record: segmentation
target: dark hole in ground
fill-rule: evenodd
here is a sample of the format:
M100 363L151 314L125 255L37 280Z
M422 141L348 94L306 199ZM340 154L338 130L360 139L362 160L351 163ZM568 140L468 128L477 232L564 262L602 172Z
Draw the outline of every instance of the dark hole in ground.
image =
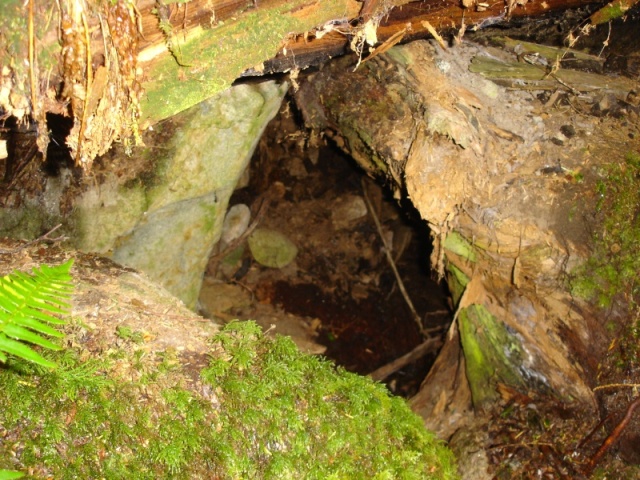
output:
M306 320L307 331L312 330L313 340L327 347L324 355L353 372L367 374L409 352L421 343L423 339L386 257L380 234L366 204L364 191L378 217L405 287L425 328L442 327L434 335L444 334L451 316L445 287L432 279L430 268L431 241L428 228L408 201L400 205L386 189L364 175L353 160L332 144L322 141L317 147L301 126L292 105L286 101L280 113L269 125L252 160L248 184L234 193L230 205L245 204L253 207L254 216L261 198L269 194L272 202L260 218L258 228L268 228L282 233L299 248L294 264L278 269L260 266L246 249L230 270L223 264L210 269L210 281L226 280L242 285L262 307L267 305ZM406 396L414 395L434 361L436 350L401 369L385 380L395 393ZM229 308L226 317L245 315L259 315L260 311ZM208 307L219 312L220 306Z

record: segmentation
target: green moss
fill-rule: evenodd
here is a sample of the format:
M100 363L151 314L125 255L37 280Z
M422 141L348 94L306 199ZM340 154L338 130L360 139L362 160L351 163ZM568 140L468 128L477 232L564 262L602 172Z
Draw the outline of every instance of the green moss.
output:
M223 426L220 446L226 452L220 460L227 464L231 475L242 478L450 478L454 475L450 455L423 426L422 420L411 412L403 400L390 396L383 386L335 367L328 362L300 354L290 339L281 337L273 342L261 336L255 323L231 323L216 339L218 349L223 349L228 358L215 360L202 374L205 381L218 389L220 403L235 405L235 410L221 413L219 420Z
M482 407L496 400L499 395L495 387L497 383L502 383L516 387L522 386L522 374L518 372L518 368L523 368L523 360L524 356L518 339L512 334L482 305L473 305L460 310L458 317L461 341L465 355L466 371L472 394L473 402L476 407Z
M475 248L461 235L457 232L450 232L447 236L444 242L444 248L459 256L472 262L476 262L476 255Z
M15 362L0 370L0 433L0 468L31 473L32 478L102 478L106 479L205 478L323 478L455 478L453 455L424 428L423 423L401 399L390 396L383 386L336 368L328 362L301 354L288 338L266 339L253 322L233 322L213 339L210 365L201 372L202 385L190 391L183 387L184 376L175 352L168 351L156 356L131 353L132 344L125 340L128 350L114 350L107 360L91 360L70 351L49 355L60 367L54 372ZM123 358L132 357L132 372L123 371Z
M142 332L137 332L133 331L130 327L122 326L118 326L116 329L116 335L120 338L124 340L128 340L134 343L139 344L143 343L144 339L144 336Z
M447 263L447 284L453 300L455 306L457 305L461 297L464 292L466 286L470 280L461 270L451 263Z
M608 4L593 14L590 18L592 24L597 25L611 21L621 17L632 7L636 0L619 0L617 1L613 1Z
M141 125L170 117L228 88L246 69L261 64L265 59L272 58L282 46L284 40L290 32L304 32L310 30L323 18L339 18L344 12L344 3L337 1L328 1L315 13L301 18L289 13L295 2L290 2L274 7L266 6L257 10L248 10L236 19L220 24L211 29L190 32L185 42L180 31L174 31L172 47L180 58L181 67L172 56L166 55L155 63L147 75L152 80L144 84L145 94L141 101L142 109Z
M594 237L593 252L587 262L574 272L571 287L575 295L594 300L601 306L608 306L617 295L624 295L631 305L638 305L640 298L640 285L637 280L640 269L640 197L640 156L636 153L628 153L623 162L608 165L605 172L606 178L598 183L596 189L599 199L596 208L601 220L601 225Z

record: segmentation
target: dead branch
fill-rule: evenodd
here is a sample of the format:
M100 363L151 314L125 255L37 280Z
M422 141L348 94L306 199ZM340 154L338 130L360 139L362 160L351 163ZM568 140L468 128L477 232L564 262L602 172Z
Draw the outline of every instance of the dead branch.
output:
M383 234L382 227L369 198L367 192L365 182L363 177L362 182L362 187L365 201L368 209L376 225L376 227L383 245L386 257L392 269L397 281L400 290L408 306L421 333L422 333L423 329L421 317L417 313L413 304L409 296L393 259L390 248Z
M372 379L376 381L382 381L390 375L407 365L414 362L428 353L434 352L442 346L442 340L436 336L428 339L419 345L410 352L379 368L369 374Z
M51 239L48 236L62 226L62 224L58 224L50 230L44 234L34 240L28 242L16 248L7 250L8 249L0 249L0 254L14 254L29 247L29 246L42 241L58 242L67 239L64 236Z
M640 404L640 397L637 397L629 406L624 417L602 444L587 464L585 472L588 477L604 454L615 444L630 421L634 411Z

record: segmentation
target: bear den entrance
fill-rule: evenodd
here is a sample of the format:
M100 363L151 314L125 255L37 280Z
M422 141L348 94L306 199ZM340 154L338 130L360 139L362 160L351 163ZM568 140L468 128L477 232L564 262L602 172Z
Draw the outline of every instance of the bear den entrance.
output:
M254 319L266 330L291 336L304 352L323 354L348 370L361 374L371 374L376 379L385 382L394 393L407 397L416 393L434 361L442 337L450 324L452 315L446 287L434 280L430 269L431 241L428 227L408 200L395 200L390 191L368 176L327 138L314 139L304 128L291 98L284 101L279 113L269 124L256 149L247 173L230 200L229 211L250 208L251 218L248 229L266 229L280 233L297 247L296 259L281 268L268 268L256 261L245 239L248 233L214 250L205 275L199 303L202 315L220 320ZM385 250L383 235L403 285L399 284ZM401 369L396 360L413 351L413 355ZM412 311L402 292L403 286L417 314ZM231 223L226 221L223 240Z

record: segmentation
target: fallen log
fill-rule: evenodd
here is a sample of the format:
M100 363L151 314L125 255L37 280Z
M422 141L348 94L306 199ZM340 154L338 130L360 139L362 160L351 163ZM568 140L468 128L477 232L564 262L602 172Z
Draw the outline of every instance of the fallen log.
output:
M556 0L486 4L481 2L382 0L359 2L355 0L312 1L302 0L194 0L189 2L139 1L124 0L102 3L91 0L76 0L60 3L10 0L4 7L0 27L4 32L27 32L20 35L7 34L0 37L0 109L3 118L13 117L38 123L38 149L44 153L48 143L47 114L73 117L73 125L66 141L77 164L88 170L96 156L104 153L116 139L128 146L141 143L140 131L161 120L184 110L220 92L241 76L293 70L324 63L328 59L354 49L363 57L391 40L397 42L426 37L441 29L461 29L526 16L542 15L554 10L594 3L587 0Z
M592 173L613 159L623 163L626 150L633 149L633 133L622 132L614 121L605 128L600 118L576 120L570 108L554 109L524 90L503 88L473 72L474 60L491 54L469 43L447 50L424 42L416 42L389 50L354 70L359 58L343 58L309 77L297 94L297 102L310 129L330 139L349 154L371 175L381 178L400 196L405 192L431 228L434 242L433 266L447 281L457 309L455 319L438 360L412 404L445 438L455 423L443 420L470 408L469 400L477 411L488 407L500 398L499 385L561 399L578 408L593 410L596 404L589 384L607 338L593 306L573 295L565 278L589 255L595 202L577 200L594 196L599 177ZM566 84L556 82L556 88L573 97L567 101L573 106L594 101L585 94L590 89L566 76ZM623 97L629 92L613 87L609 93ZM616 81L600 76L601 85L614 85ZM612 134L616 139L615 153L611 150ZM558 136L564 130L572 139ZM594 153L585 158L585 148ZM555 75L566 75L561 68Z

